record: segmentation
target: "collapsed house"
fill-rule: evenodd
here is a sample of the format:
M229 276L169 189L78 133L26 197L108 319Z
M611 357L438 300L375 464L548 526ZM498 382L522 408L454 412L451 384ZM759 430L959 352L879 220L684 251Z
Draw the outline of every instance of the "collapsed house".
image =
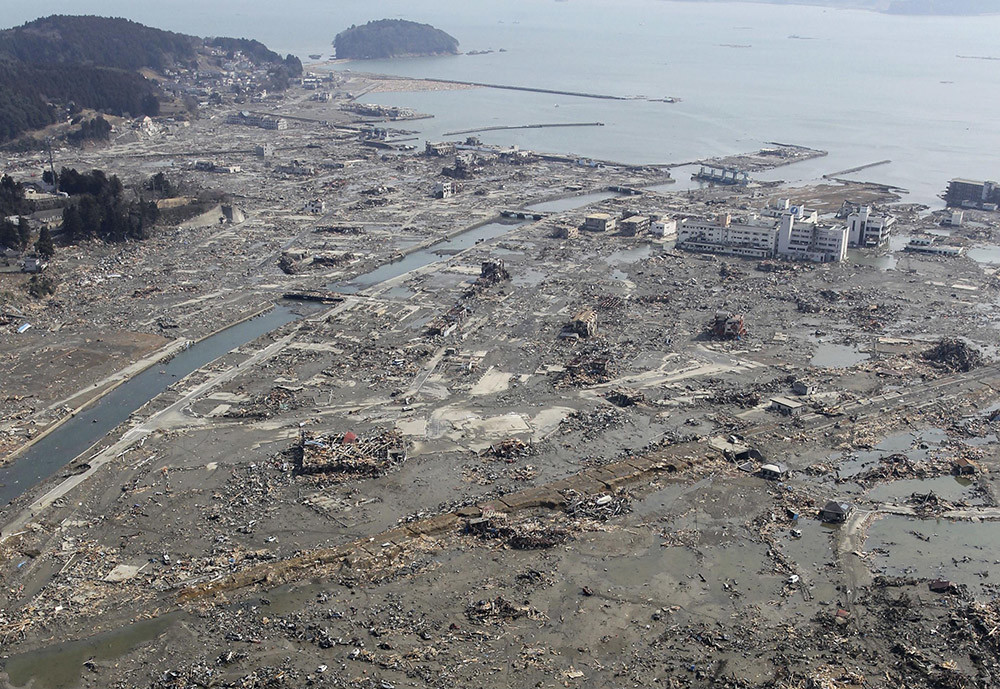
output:
M723 311L716 312L711 328L712 333L716 338L725 339L741 339L747 335L747 331L745 326L744 315Z
M298 462L300 472L306 474L329 473L351 474L375 477L383 475L390 469L404 462L406 458L406 450L402 435L398 430L392 429L361 437L350 431L342 434L328 435L303 431L300 436L298 448L299 453Z
M482 262L480 275L475 282L475 286L481 288L490 287L511 279L511 275L506 269L502 259L492 259Z
M578 312L563 329L560 335L561 338L590 338L596 336L597 332L597 317L596 313L593 309L587 308Z

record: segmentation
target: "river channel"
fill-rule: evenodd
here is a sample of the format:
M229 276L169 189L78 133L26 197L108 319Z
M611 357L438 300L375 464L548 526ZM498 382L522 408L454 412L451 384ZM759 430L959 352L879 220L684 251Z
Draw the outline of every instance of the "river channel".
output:
M54 475L86 452L133 413L173 384L212 361L298 318L288 305L281 304L265 314L232 326L191 345L167 362L152 366L119 386L93 404L66 421L51 433L34 444L10 464L0 467L0 507L6 505L46 479ZM352 293L369 288L444 259L477 244L503 236L528 221L493 221L467 230L408 254L400 260L383 265L330 288L345 293ZM530 209L542 211L570 210L615 196L609 192L596 192L536 205Z

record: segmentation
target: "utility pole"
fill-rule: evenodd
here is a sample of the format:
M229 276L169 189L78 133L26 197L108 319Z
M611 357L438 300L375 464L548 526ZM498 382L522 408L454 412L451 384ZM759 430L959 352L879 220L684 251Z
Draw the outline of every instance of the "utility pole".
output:
M46 139L52 182L54 188L54 192L58 194L59 189L58 178L55 172L52 148L52 136Z

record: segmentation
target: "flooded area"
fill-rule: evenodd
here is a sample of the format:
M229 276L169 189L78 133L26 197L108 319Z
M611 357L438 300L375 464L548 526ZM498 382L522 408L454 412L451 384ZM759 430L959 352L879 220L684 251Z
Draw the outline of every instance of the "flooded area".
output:
M872 266L882 271L895 270L902 259L906 258L905 248L912 238L908 235L893 233L889 240L889 245L886 251L875 252L852 249L848 251L848 261L855 264Z
M994 265L1000 265L1000 245L990 244L983 244L968 248L965 255L981 264Z
M928 479L909 479L899 480L878 486L871 491L866 496L868 500L879 503L900 503L915 493L923 495L932 492L939 498L954 503L963 502L971 506L981 506L986 504L985 498L975 491L976 483L967 478L949 475Z
M384 264L368 272L351 279L345 283L336 283L329 286L330 289L347 294L352 294L440 261L446 256L463 251L477 244L499 237L524 224L524 221L494 221L470 229L451 238L437 242L425 248L410 253L395 261Z
M604 191L602 192L595 192L537 203L526 207L530 211L546 212L555 213L571 210L619 196L616 192Z
M929 579L942 578L966 585L978 596L995 595L999 582L991 579L991 572L1000 562L1000 527L995 523L952 522L947 520L919 519L894 516L887 516L878 520L870 527L864 550L874 553L874 569L890 576L911 576Z

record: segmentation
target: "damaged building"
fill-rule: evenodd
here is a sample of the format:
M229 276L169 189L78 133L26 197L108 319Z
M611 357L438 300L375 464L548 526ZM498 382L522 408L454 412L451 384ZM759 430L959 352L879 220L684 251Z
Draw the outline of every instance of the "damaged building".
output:
M395 429L361 436L351 431L331 435L312 432L301 432L298 444L298 470L304 474L326 474L330 473L379 476L406 460L406 447L400 432Z

